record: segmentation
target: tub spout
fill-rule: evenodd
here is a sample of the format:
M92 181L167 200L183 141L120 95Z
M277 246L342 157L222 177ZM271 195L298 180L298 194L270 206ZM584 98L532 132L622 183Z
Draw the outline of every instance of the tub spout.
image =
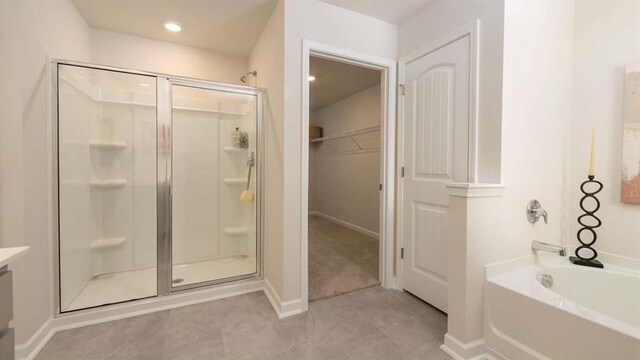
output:
M560 256L566 256L566 247L550 244L534 240L531 245L532 250L541 251L553 252Z

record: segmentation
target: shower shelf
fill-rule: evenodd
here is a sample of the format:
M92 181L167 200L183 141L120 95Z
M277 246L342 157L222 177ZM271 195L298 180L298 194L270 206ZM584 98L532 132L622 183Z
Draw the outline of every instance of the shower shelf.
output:
M247 151L247 149L238 148L234 147L224 147L224 151L226 152L239 153L246 153Z
M250 230L250 227L246 226L242 226L240 227L234 227L224 228L224 232L228 235L233 236L239 236L248 234Z
M223 182L228 185L241 185L246 184L247 179L245 178L227 178L223 179Z
M89 142L90 147L100 149L107 149L120 150L125 148L126 147L126 143L125 142L121 142L113 141L114 142L104 141L95 140Z
M126 180L124 179L110 179L106 180L92 180L89 184L93 187L107 189L113 188L122 187L126 185Z
M109 238L96 240L91 243L91 248L97 250L101 251L102 250L106 250L122 246L125 243L126 239L125 237L118 237L116 238Z

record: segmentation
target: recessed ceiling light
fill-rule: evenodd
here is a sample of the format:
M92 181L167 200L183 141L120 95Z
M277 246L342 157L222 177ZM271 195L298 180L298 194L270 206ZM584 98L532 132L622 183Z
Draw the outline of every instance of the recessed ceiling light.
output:
M139 83L139 85L145 87L149 87L150 85L151 84L143 83Z
M180 25L174 22L166 22L164 25L165 29L166 29L172 32L180 32L182 29Z
M317 78L316 77L312 75L309 75L308 77L308 81L312 82L313 81Z

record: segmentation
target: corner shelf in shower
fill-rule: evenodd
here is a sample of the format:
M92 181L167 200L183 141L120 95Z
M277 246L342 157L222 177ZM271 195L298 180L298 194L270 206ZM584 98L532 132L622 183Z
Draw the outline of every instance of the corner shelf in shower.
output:
M223 148L225 152L238 153L246 153L248 149L239 148L228 146Z
M106 179L104 180L93 180L89 182L90 186L95 188L108 189L116 188L125 186L126 184L126 180L124 179Z
M92 148L110 150L121 150L125 148L127 143L123 142L111 141L104 141L94 140L89 142L90 147Z
M126 237L118 237L112 238L101 239L93 241L90 245L92 249L100 251L105 250L116 248L122 246L126 241Z
M233 236L237 236L246 235L250 232L250 227L246 226L241 226L239 227L232 227L224 228L224 232L228 235Z
M245 178L224 178L223 181L225 184L230 185L241 185L246 184L247 179Z

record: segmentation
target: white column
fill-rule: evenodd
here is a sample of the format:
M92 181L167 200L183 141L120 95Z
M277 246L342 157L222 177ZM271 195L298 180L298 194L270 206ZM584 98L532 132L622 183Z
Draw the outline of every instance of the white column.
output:
M483 247L486 238L491 235L498 224L497 219L498 202L504 191L504 184L454 183L448 185L449 197L448 279L449 283L448 302L448 329L442 349L457 359L472 359L481 357L484 353L483 326L484 311L483 300L484 274L485 259Z

